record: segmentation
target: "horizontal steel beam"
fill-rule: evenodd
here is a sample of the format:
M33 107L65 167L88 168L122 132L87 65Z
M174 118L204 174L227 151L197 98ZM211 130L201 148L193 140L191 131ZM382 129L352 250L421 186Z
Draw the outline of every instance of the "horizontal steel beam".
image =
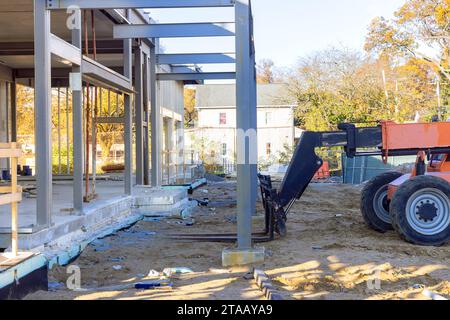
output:
M131 81L122 75L118 73L113 70L108 68L93 60L83 56L83 60L81 70L83 77L92 82L101 86L104 85L104 86L116 88L124 92L131 93L133 92Z
M161 73L157 74L157 80L164 81L192 81L213 80L231 80L236 78L236 72L210 72L196 73L192 73Z
M0 56L9 56L20 55L25 56L30 55L30 56L34 55L34 42L28 41L30 42L0 42ZM123 53L123 40L97 40L96 45L97 54L119 54ZM93 52L93 48L89 46L89 53L92 54ZM85 52L85 48L83 46L83 52Z
M185 66L172 66L170 74L171 73L197 73L202 71L200 70L190 68L192 67Z
M14 69L15 78L20 79L34 79L35 75L34 70L33 68L25 68L21 69ZM71 68L52 68L51 75L54 80L59 81L59 79L68 79Z
M53 55L60 58L61 62L67 64L71 64L75 65L80 66L82 61L82 54L80 49L76 47L62 39L51 33L50 38L50 50Z
M145 38L168 38L191 37L211 37L234 36L235 24L228 22L222 23L191 23L169 24L132 25L114 25L114 39L120 39Z
M72 6L76 6L82 9L142 9L149 8L147 9L162 8L185 8L208 7L233 7L235 2L231 0L156 0L47 0L47 9L66 9Z
M221 64L236 63L235 58L231 54L217 53L200 53L198 54L159 54L157 57L157 63L160 64L217 64Z

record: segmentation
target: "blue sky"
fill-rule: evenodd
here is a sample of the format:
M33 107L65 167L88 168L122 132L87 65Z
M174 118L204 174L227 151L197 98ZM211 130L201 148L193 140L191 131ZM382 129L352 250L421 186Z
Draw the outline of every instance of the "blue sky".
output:
M273 60L278 67L287 67L295 64L298 58L307 55L312 52L332 46L342 46L362 50L368 25L373 18L377 16L392 17L393 14L406 0L258 0L252 0L255 21L255 32L257 56L257 60L265 58ZM151 16L161 23L188 22L225 22L233 20L233 8L202 8L200 9L169 9L151 10ZM234 52L234 38L203 38L201 39L168 39L161 42L168 53L198 52ZM219 66L220 71L227 68ZM207 67L205 71L211 68Z

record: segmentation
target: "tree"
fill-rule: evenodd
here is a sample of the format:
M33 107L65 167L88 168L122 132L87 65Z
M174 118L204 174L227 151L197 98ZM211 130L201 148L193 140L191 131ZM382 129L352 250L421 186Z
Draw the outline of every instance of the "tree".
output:
M124 113L124 103L123 96L116 94L118 93L112 92L108 93L108 90L101 88L97 88L97 95L98 100L97 107L97 115L99 116L114 117L112 116L122 117ZM96 142L101 146L103 159L108 159L113 145L116 143L116 138L120 137L121 140L124 133L117 129L117 124L104 124L97 124L98 137ZM91 105L91 110L96 106ZM92 97L94 94L94 90L92 90Z
M418 110L424 118L430 118L435 111L435 87L432 82L433 74L430 65L419 59L411 59L401 65L394 67L385 59L375 59L364 56L358 52L345 49L333 48L318 52L300 60L297 69L288 77L289 93L297 102L298 106L295 111L296 124L308 130L320 131L327 130L335 130L340 122L349 122L361 125L371 125L380 120L394 120L400 122L413 121Z
M376 65L369 63L360 53L345 49L330 48L300 60L297 70L289 76L289 93L296 99L298 106L295 111L297 125L309 130L318 131L336 129L337 124L342 122L369 123L385 117L389 110L387 103L384 98L384 91L380 73L377 73Z
M449 60L450 56L450 0L408 0L395 14L395 18L391 20L387 20L381 17L375 18L371 23L366 41L365 49L369 52L381 55L385 55L393 59L404 58L411 58L420 59L432 65L442 77L450 80ZM430 54L425 53L424 47L428 47L429 51L436 53Z
M266 84L275 83L274 68L275 65L273 61L269 59L263 59L258 63L257 68L257 82L261 84Z
M202 162L205 168L206 172L211 173L217 173L220 169L220 163L218 163L219 158L218 153L221 148L220 142L213 140L207 136L197 133L191 135L192 147L195 152L198 153L199 160Z
M32 88L28 87L18 84L16 88L16 92L17 96L16 98L17 112L17 135L26 140L18 141L21 143L29 143L34 144L33 138L32 140L26 138L34 136L34 91Z
M196 109L196 90L194 89L186 88L184 92L184 98L185 120L185 127L192 127L194 126L194 122L198 119L198 113Z

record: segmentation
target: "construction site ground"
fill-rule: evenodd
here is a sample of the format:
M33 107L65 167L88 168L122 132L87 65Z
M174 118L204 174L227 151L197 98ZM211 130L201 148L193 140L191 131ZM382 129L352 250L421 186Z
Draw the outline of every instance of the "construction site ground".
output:
M450 245L442 247L426 247L416 246L403 242L394 231L382 234L368 229L364 223L359 210L359 196L361 187L336 184L312 184L302 199L295 204L288 218L288 234L286 238L263 244L266 250L266 262L257 267L265 271L284 299L429 299L423 294L424 288L445 297L450 298ZM54 267L49 274L50 291L29 295L26 299L178 299L182 300L201 299L265 299L253 280L245 276L250 268L223 268L221 264L221 251L233 244L186 242L164 239L164 235L170 233L227 233L236 231L236 207L232 203L236 198L236 185L233 181L210 184L196 191L192 197L199 199L208 198L212 201L231 201L224 207L200 207L195 211L194 221L171 219L139 222L131 228L97 241L88 247L72 265L80 266L81 273L81 290L67 290L66 281L72 275L67 273L67 267ZM161 272L166 268L188 267L194 272L171 277L172 286L148 290L136 290L134 284L145 279L151 270ZM260 216L254 219L255 232L264 228L263 209L259 202L258 209Z

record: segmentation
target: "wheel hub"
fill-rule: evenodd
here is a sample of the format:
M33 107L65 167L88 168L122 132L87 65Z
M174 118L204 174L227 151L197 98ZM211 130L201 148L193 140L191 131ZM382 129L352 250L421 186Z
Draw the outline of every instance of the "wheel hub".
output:
M446 230L450 224L450 202L448 196L440 190L432 188L426 188L418 191L411 196L406 206L406 216L410 227L415 231L423 235L430 236L436 235Z
M438 211L439 209L437 208L435 203L429 200L426 201L428 202L422 202L417 206L416 210L417 216L418 214L419 219L425 222L432 222L438 215Z

